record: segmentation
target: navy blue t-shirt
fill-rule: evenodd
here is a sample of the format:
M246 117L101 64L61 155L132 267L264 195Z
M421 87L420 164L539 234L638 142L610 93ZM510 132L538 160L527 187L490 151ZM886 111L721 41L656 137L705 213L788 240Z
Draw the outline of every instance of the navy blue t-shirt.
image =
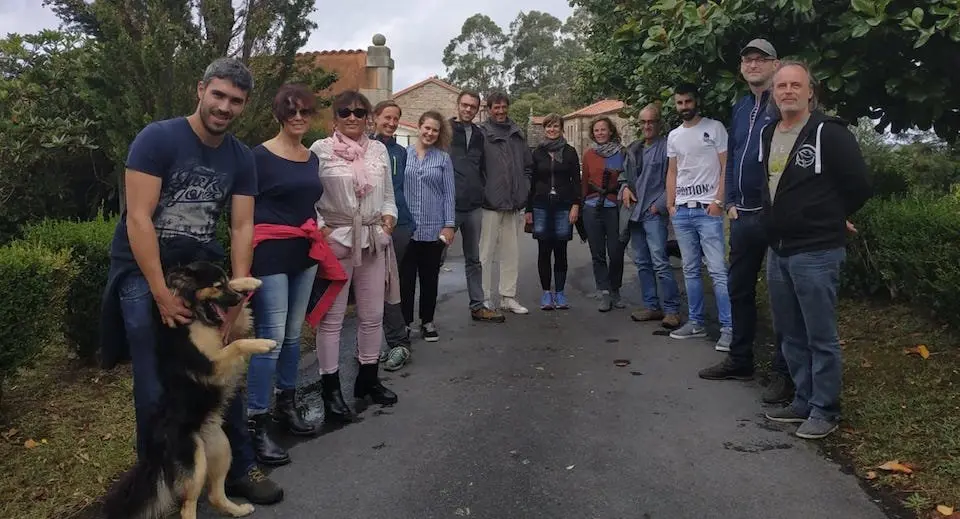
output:
M252 153L249 148L232 135L227 134L221 144L215 148L205 145L196 134L185 117L152 122L141 130L129 147L126 168L162 178L161 193L153 217L162 255L165 242L176 241L182 243L184 239L196 240L201 247L215 243L217 222L226 204L233 195L257 196L257 174ZM129 258L131 254L124 213L114 235L110 256L119 259Z
M300 227L307 219L316 218L315 205L324 191L319 176L319 159L312 151L306 161L292 161L276 155L261 144L253 149L258 174L259 194L256 200L254 220L256 224L264 223ZM302 271L317 262L309 257L310 241L305 238L262 241L256 248L251 269L254 276L263 276L282 273L293 274Z

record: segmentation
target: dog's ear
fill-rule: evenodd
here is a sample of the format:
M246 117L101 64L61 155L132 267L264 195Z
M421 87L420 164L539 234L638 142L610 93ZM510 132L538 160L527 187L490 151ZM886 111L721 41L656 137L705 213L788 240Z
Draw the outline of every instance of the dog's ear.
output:
M195 294L198 288L195 276L187 269L182 268L175 268L169 272L166 278L166 282L168 287L173 294L184 299L189 306L197 301Z

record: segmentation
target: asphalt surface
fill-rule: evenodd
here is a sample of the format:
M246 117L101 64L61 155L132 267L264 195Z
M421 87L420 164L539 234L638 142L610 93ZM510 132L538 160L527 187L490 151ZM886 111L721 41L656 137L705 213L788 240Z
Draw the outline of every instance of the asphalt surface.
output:
M886 515L840 466L822 457L816 445L792 436L793 427L772 424L763 419L759 382L710 382L697 378L697 370L722 359L710 340L676 341L663 335L656 323L633 323L626 310L598 313L586 244L571 242L569 292L572 310L540 312L535 243L524 235L519 299L532 311L527 316L509 315L505 324L474 323L469 317L461 256L453 249L443 270L437 320L441 341L430 345L415 338L412 363L397 373L381 373L386 385L399 394L399 404L389 408L371 408L362 413L363 420L306 441L289 440L292 463L269 473L285 490L285 499L275 506L258 506L253 518L356 518L413 519L469 517L498 519L663 518L814 518L879 519ZM347 321L343 338L341 375L344 387L352 389L355 321ZM316 403L316 358L307 353L302 364L304 401ZM634 268L627 266L625 297L639 302ZM617 358L630 360L628 367L615 366ZM201 517L219 517L205 508Z

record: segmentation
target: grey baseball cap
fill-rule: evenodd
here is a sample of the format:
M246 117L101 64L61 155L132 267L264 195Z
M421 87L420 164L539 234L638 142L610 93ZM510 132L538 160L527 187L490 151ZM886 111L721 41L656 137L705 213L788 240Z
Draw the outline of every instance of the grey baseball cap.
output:
M742 56L752 49L763 53L773 58L777 58L777 53L773 45L767 40L758 38L750 41L741 51Z

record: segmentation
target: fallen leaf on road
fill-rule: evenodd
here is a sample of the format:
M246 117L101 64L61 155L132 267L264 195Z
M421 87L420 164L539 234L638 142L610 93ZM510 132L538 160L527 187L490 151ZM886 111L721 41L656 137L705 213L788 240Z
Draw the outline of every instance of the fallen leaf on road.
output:
M865 479L869 480L873 480L877 478L878 476L876 472L874 471L868 471L865 476Z
M626 359L616 359L615 361L614 359L614 364L619 367L624 367L630 364L630 360Z
M545 368L540 366L538 366L537 365L536 370L543 371L545 370Z
M909 467L901 463L897 460L892 460L894 461L889 461L878 467L879 469L888 471L892 472L896 472L906 474L912 474L913 470Z
M574 465L567 466L566 469L567 470L571 470L575 467L575 463Z
M953 515L954 512L952 507L950 507L943 505L938 505L936 508L937 512L944 516L948 516Z
M634 376L642 376L643 374L642 372L638 371L630 371L630 374Z
M904 353L908 355L918 355L924 359L928 359L930 355L929 350L926 345L922 344L911 348L904 349Z

